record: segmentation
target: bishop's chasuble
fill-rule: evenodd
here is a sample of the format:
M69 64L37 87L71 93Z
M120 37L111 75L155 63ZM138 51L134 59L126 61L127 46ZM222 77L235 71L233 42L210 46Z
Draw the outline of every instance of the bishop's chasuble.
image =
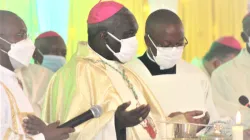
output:
M25 67L16 72L17 76L22 82L24 92L29 99L30 103L31 103L35 113L35 115L40 117L41 115L42 107L46 90L50 80L53 75L53 72L46 68L42 66L34 64L33 64L26 67Z
M69 139L76 140L116 140L116 135L114 118L114 114L118 106L127 101L131 101L131 104L128 110L136 108L137 102L131 89L133 88L138 97L140 104L149 104L151 108L151 111L147 119L147 123L143 123L134 127L128 128L126 130L126 138L129 140L151 140L154 133L151 132L156 132L156 139L161 139L166 134L165 125L156 122L159 121L165 121L166 119L164 114L160 106L151 92L138 77L124 66L113 61L109 61L103 58L93 51L87 45L83 46L79 46L80 49L86 49L81 53L76 55L61 69L54 75L51 81L46 95L43 113L43 119L47 122L52 122L59 120L63 123L88 110L94 105L99 105L103 108L104 112L99 118L92 119L76 127L76 132L71 135ZM130 84L127 84L129 80ZM144 125L149 124L151 125Z
M24 130L22 126L23 119L27 118L27 114L34 114L33 109L28 99L25 95L14 72L11 71L4 67L0 65L0 92L1 96L0 101L0 117L1 123L0 130L0 139L3 140L24 140L29 139L40 140L44 140L44 138L43 134L39 134L35 136L31 137L25 134Z
M250 99L250 62L250 53L246 50L248 49L242 49L241 53L240 54L230 61L224 64L218 68L213 72L211 80L212 84L213 92L213 97L215 104L216 108L218 109L219 115L223 117L226 116L230 116L234 121L237 111L240 111L242 115L242 122L245 126L246 128L250 128L250 109L244 106L239 103L239 98L243 95Z

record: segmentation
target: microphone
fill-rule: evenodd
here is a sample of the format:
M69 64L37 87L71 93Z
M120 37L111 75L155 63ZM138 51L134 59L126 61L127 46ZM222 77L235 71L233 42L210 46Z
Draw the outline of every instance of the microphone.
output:
M101 116L103 112L102 108L98 105L94 106L87 111L80 115L76 117L61 125L56 128L62 128L69 127L73 128L93 118L97 118Z
M239 101L241 104L242 105L247 107L250 108L249 99L245 96L241 95L243 96L240 96Z

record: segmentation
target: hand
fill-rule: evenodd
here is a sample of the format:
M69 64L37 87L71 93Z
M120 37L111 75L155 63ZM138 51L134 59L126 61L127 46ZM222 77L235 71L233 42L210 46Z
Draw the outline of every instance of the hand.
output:
M171 113L168 117L172 118L179 115L184 114L181 112L173 112L175 113Z
M196 111L192 111L184 113L185 118L186 118L189 123L202 124L208 124L210 119L210 117L208 113L209 112L206 112L204 117L196 119L193 117L198 116L199 116L203 114L203 111L199 111L195 110ZM204 128L204 126L200 126L197 131L198 132Z
M23 120L23 126L25 130L25 132L31 135L35 135L39 133L43 133L44 129L46 128L46 124L40 119L37 117L33 115L28 115L28 119Z
M43 134L44 134L46 140L61 140L68 139L69 137L69 133L70 133L74 132L74 129L72 128L56 128L59 126L60 122L59 121L48 125L44 130Z
M130 111L126 111L126 109L130 106L131 102L128 102L123 104L118 107L115 113L115 117L118 122L115 122L119 124L119 129L123 129L127 127L132 127L137 125L143 121L148 115L150 111L150 109L149 105L142 105L135 109Z
M249 140L250 138L250 129L246 130L244 132L244 140Z
M208 124L208 123L210 119L210 117L207 111L205 115L205 116L201 118L196 119L193 117L199 116L203 114L203 111L199 111L195 110L196 111L192 111L184 113L185 118L186 118L189 123L202 124Z

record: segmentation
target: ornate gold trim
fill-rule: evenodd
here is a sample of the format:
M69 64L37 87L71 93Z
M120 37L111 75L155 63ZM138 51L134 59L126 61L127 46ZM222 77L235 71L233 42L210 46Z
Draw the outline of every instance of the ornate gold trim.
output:
M9 89L1 82L0 81L0 86L1 84L6 91L7 95L9 99L11 111L12 123L13 130L12 131L9 127L4 137L4 139L9 137L11 135L11 131L16 134L18 134L18 128L17 119L19 119L20 123L22 123L23 118L28 116L29 115L35 115L32 113L24 112L20 112L20 110L16 102L15 98L11 93ZM24 137L20 137L20 140L24 139L22 138ZM23 126L21 125L22 127L23 129ZM16 113L15 111L16 109Z
M13 130L17 132L18 132L17 118L17 114L15 112L15 108L16 110L19 114L19 109L15 100L9 89L1 82L0 81L0 86L1 84L6 91L7 95L9 99L11 111L12 122Z
M12 129L8 128L4 136L3 140L8 140L11 134L11 130Z

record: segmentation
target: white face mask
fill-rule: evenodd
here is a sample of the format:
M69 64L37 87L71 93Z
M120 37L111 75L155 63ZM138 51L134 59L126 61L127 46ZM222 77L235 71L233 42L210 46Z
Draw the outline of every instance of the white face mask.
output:
M138 42L135 36L133 37L131 37L126 39L122 39L120 40L110 33L108 32L109 35L116 40L121 43L121 45L120 52L117 53L112 50L109 46L110 45L106 44L107 48L118 58L120 62L125 63L131 60L135 55L136 57L136 53L138 48Z
M3 52L7 53L10 59L10 61L12 65L15 70L23 67L27 67L29 64L35 49L35 47L33 43L29 38L25 39L13 44L4 39L0 37L0 39L11 45L10 48L11 49L7 52L6 52L2 50Z
M161 47L157 47L148 34L148 37L157 51L157 55L155 57L151 49L150 50L153 56L155 61L160 67L160 69L168 69L174 67L177 63L182 57L184 46L174 47L166 47L168 48Z

